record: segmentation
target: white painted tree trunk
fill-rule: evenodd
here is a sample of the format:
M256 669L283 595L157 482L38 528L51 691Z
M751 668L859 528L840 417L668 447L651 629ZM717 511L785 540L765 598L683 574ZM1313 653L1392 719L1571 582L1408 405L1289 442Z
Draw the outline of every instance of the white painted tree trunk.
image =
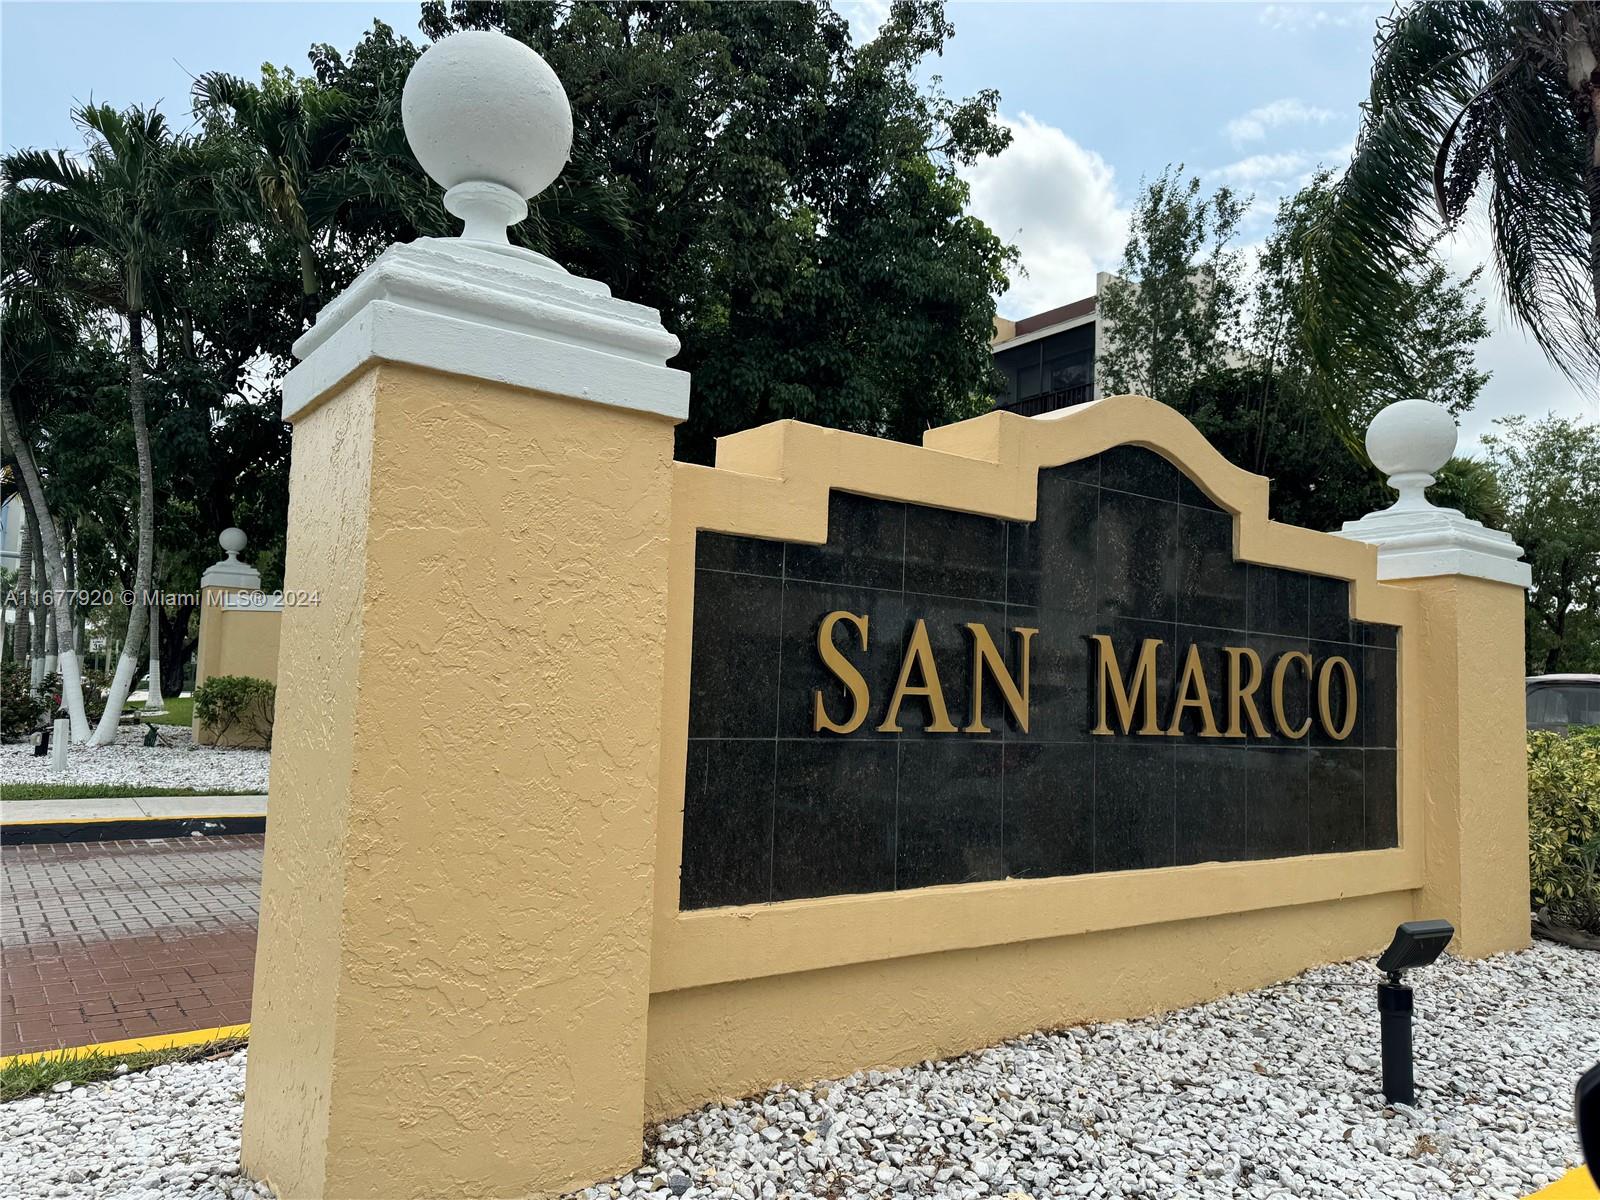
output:
M46 643L44 663L44 674L48 675L56 672L58 668L60 641L61 641L57 623L53 619L46 622ZM58 593L52 597L53 605L63 603L66 599Z
M63 702L68 712L72 740L80 744L89 738L89 729L82 694L82 675L72 636L75 609L67 582L63 549L54 520L46 504L45 494L30 445L19 430L9 393L0 388L0 422L5 428L31 508L31 518L36 524L43 569L48 572L54 603L38 612L53 621L57 633ZM42 643L36 621L35 640Z
M163 697L160 664L159 639L160 607L156 606L151 608L148 641L149 648L147 697L142 711L148 713L165 712L165 705Z
M144 395L143 362L143 313L130 303L128 354L130 415L132 420L139 477L139 510L136 572L127 636L102 717L89 743L96 746L109 744L115 741L123 708L136 671L150 613L149 599L152 588L154 541L154 488L153 465Z
M46 624L50 618L51 608L44 602L42 594L46 587L47 577L42 548L42 537L34 541L34 571L36 599L33 608L32 627L33 631L30 673L30 686L37 691L46 673L46 645L47 641Z
M12 654L14 663L25 667L31 662L32 630L32 609L29 598L33 590L40 586L40 582L32 578L34 540L37 536L36 520L31 514L31 506L24 494L25 521L20 550L16 587L17 599L16 621L13 630Z
M139 667L137 647L125 644L123 652L119 657L115 673L107 696L105 709L90 741L93 746L109 744L115 740L122 712Z

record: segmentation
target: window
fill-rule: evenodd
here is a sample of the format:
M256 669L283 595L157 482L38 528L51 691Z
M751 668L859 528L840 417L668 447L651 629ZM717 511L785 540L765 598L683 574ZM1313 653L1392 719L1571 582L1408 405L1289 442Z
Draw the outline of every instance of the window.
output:
M1049 391L1056 392L1082 387L1089 382L1090 351L1079 350L1053 356L1044 364Z
M1534 726L1600 725L1600 685L1565 684L1537 686L1527 694L1527 725Z

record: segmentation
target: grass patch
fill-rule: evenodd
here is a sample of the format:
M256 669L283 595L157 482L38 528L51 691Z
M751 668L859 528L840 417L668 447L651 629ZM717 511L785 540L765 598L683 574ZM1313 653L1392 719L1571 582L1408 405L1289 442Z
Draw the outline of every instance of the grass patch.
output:
M144 719L147 723L168 726L190 726L192 722L194 701L192 696L165 699L165 714Z
M169 787L141 785L85 784L48 784L19 783L0 785L0 799L6 800L89 799L176 796L231 796L266 795L263 791Z
M42 1058L0 1066L0 1103L51 1091L56 1084L64 1081L77 1085L93 1083L162 1064L203 1061L230 1055L247 1044L247 1039L241 1037L167 1049L113 1054L68 1049ZM118 1072L120 1066L126 1066L127 1072Z

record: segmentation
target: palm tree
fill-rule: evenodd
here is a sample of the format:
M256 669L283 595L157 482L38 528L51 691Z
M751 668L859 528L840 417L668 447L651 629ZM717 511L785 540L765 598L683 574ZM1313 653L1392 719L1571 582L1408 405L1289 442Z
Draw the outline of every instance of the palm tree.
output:
M182 142L173 137L161 113L134 106L123 112L104 105L80 107L72 116L88 136L89 146L82 161L62 152L26 150L5 156L3 178L27 216L53 226L97 261L116 286L108 288L92 269L79 275L85 297L116 314L126 325L127 394L138 464L139 492L135 582L127 634L102 719L90 740L96 746L114 740L124 703L137 669L148 620L154 546L154 479L145 394L145 324L166 260L171 254L170 233L177 208L174 192Z
M1402 264L1461 223L1474 197L1485 193L1494 269L1508 307L1557 367L1576 380L1600 376L1600 5L1579 0L1440 0L1401 7L1380 25L1368 100L1352 163L1307 248L1307 267L1322 292L1323 346L1387 310L1391 282Z
M316 248L317 237L332 226L342 204L349 201L353 185L342 165L355 130L352 101L343 93L269 70L260 86L224 73L209 73L197 78L193 90L196 111L209 115L229 114L234 146L241 152L240 170L223 201L245 219L288 235L296 249L300 267L303 319L313 316L321 284Z
M0 339L0 419L6 447L15 461L20 491L27 514L26 540L19 572L18 635L27 634L29 606L20 596L50 586L52 604L32 603L31 638L18 636L13 650L21 662L24 654L40 659L48 642L44 625L47 610L58 649L58 668L62 677L62 699L69 716L72 740L81 743L90 736L83 698L81 665L72 633L76 623L72 584L65 567L65 547L35 458L30 434L18 419L16 395L18 381L45 374L50 361L71 352L79 312L70 293L52 285L69 250L30 220L24 205L8 204L3 215L5 260L3 307L4 339ZM34 575L35 560L43 565L42 578Z

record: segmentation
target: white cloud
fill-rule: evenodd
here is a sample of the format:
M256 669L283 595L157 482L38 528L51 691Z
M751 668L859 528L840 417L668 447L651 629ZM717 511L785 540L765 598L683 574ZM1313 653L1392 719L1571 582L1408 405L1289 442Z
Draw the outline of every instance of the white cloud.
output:
M1296 98L1284 98L1262 105L1227 123L1225 131L1235 146L1265 138L1268 131L1289 125L1325 124L1339 115L1332 110L1308 105Z
M1004 239L1018 246L1026 275L1014 272L1012 286L999 303L1002 314L1015 319L1091 295L1097 270L1113 270L1120 262L1128 225L1128 211L1117 204L1113 170L1099 154L1084 148L1062 130L1023 113L1014 118L1001 117L1013 133L1012 143L1003 153L962 170L972 192L971 209Z
M841 0L833 7L847 20L853 44L860 45L873 39L890 14L890 0Z
M1205 172L1205 177L1249 192L1253 198L1245 218L1245 225L1251 229L1259 229L1270 223L1276 216L1280 199L1306 186L1320 169L1326 167L1338 172L1348 165L1353 151L1353 142L1318 152L1294 150L1277 153L1259 153Z
M1368 26L1387 10L1387 5L1367 3L1346 3L1327 7L1305 2L1267 4L1260 13L1259 21L1270 28L1295 31Z
M1269 183L1279 184L1285 189L1315 161L1309 154L1297 151L1271 154L1255 154L1207 173L1226 183L1253 187Z

